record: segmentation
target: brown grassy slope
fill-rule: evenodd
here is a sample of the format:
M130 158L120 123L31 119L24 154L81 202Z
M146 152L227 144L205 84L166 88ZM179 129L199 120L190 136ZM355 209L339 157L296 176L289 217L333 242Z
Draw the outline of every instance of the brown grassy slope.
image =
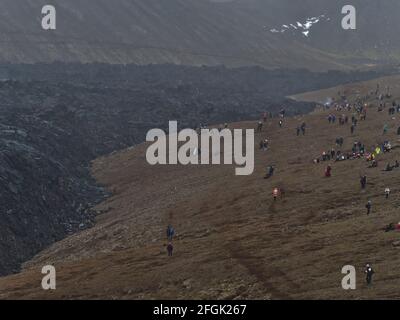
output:
M328 97L334 97L338 98L338 92L354 98L358 95L362 96L369 93L370 90L375 91L379 82L381 92L386 92L385 88L390 86L390 92L395 95L393 98L400 96L400 75L393 75L379 78L375 80L366 81L353 83L354 84L341 85L331 88L294 95L289 97L299 101L314 102L325 103ZM372 100L376 105L376 100ZM393 102L388 100L389 103Z
M271 143L271 149L266 153L256 150L256 170L252 176L236 177L232 166L173 166L151 167L145 163L145 145L96 160L93 164L93 175L113 192L113 196L97 207L105 212L98 217L96 226L57 243L28 263L21 274L0 279L0 298L97 298L140 299L144 298L293 299L313 299L400 298L399 250L392 246L393 241L400 239L400 233L386 233L381 230L387 223L400 221L399 206L400 170L389 173L381 171L387 161L400 160L399 150L382 156L379 169L367 169L367 162L360 160L332 163L333 177L327 180L323 175L325 164L315 165L310 161L324 150L332 147L337 136L345 136L345 149L350 150L352 143L360 138L368 147L382 140L382 128L386 121L390 126L389 139L397 143L396 129L400 121L390 119L386 112L379 113L371 108L366 122L361 122L355 136L350 137L349 126L327 125L326 113L318 112L302 117L287 119L284 129L279 129L276 120L269 121L266 131L256 137L256 143L267 136ZM40 290L41 266L51 263L57 267L57 290L52 293ZM341 289L341 267L346 264L356 265L358 289L350 292ZM174 258L166 257L165 227L171 222L177 231ZM366 288L362 271L365 262L372 262L376 272L373 288ZM274 203L270 192L277 185L286 189L286 197ZM276 176L269 180L262 179L266 165L277 164ZM306 137L295 137L295 127L303 121L307 121L308 131ZM366 192L360 191L359 174L368 174L369 181ZM373 202L373 213L366 217L364 205L369 197ZM394 191L389 200L384 200L383 191L387 185ZM376 82L365 83L362 89L368 91L376 86ZM255 123L239 123L235 127L253 127Z

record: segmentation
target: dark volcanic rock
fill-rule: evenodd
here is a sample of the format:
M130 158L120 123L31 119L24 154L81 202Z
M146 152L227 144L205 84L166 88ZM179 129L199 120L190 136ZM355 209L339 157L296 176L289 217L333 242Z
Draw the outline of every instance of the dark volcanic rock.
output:
M227 69L222 67L212 68L200 68L165 66L137 67L133 66L79 65L52 64L48 65L17 66L3 65L0 69L11 79L0 83L0 274L6 274L17 270L22 262L32 257L35 253L72 232L89 227L94 223L91 205L104 198L105 192L89 177L89 163L95 157L142 142L148 129L157 127L166 128L169 120L178 120L181 127L193 127L201 123L218 123L248 119L256 119L266 110L275 113L284 105L289 113L301 113L310 111L314 105L285 100L285 95L350 81L375 77L374 73L352 75L340 73L313 74L306 71L266 71L259 68Z

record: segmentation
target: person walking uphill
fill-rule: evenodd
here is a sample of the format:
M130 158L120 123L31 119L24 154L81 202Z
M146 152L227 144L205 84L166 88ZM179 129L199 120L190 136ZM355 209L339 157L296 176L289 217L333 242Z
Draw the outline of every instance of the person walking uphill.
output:
M268 179L272 177L274 175L275 167L271 165L272 166L268 166L266 175L265 175L264 179Z
M306 134L306 124L307 123L303 122L300 128L303 136Z
M386 135L388 131L388 126L386 123L383 128L383 135Z
M327 166L326 170L325 171L325 177L331 177L331 170L332 170L331 166Z
M172 257L173 253L173 246L171 242L170 241L167 247L168 256L171 257Z
M372 277L374 273L375 273L370 264L367 264L365 270L366 277L366 281L368 286L371 285L372 281Z
M275 202L280 194L280 192L279 188L274 188L273 191L273 198Z
M369 200L366 205L367 213L367 215L369 215L371 211L372 206L372 202Z
M390 188L386 187L388 188L385 188L385 198L388 199L390 195L391 191Z
M360 177L360 181L361 189L363 189L363 191L366 187L367 182L367 178L365 175Z
M168 225L167 230L167 237L168 241L172 241L174 234L175 236L175 231L171 225Z
M263 124L260 120L257 125L257 131L255 132L262 132L263 126Z

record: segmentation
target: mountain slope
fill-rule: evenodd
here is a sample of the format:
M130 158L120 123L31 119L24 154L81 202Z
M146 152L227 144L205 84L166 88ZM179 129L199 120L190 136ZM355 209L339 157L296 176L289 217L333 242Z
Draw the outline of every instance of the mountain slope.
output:
M93 164L93 175L112 192L113 196L96 208L101 213L95 226L57 243L25 265L25 270L20 274L0 279L0 298L110 298L137 299L148 298L287 299L399 298L398 249L391 244L400 239L400 233L382 231L388 223L400 221L397 196L400 180L398 169L388 173L381 171L388 161L399 160L399 148L379 157L380 167L371 170L363 159L332 163L333 175L330 179L324 177L325 164L313 164L312 160L323 151L334 147L335 138L342 135L345 139L344 151L350 151L354 141L363 141L368 149L384 140L391 140L394 147L400 145L396 133L398 125L398 114L393 118L371 106L366 122L360 122L354 136L350 135L349 126L328 125L326 118L329 112L317 111L309 115L287 119L284 128L279 129L275 119L267 123L266 131L257 135L257 141L268 137L272 146L266 153L256 149L256 171L251 177L236 177L232 166L172 166L150 167L144 159L146 144L98 159ZM57 291L47 292L40 289L41 267L50 263L56 266L58 274ZM356 291L344 291L340 285L342 277L341 267L348 264L354 265L358 273ZM165 228L171 222L177 231L174 258L166 257ZM376 88L376 80L361 84L349 85L347 92L348 98L354 100L358 94L364 95ZM367 288L364 283L362 267L368 262L372 263L376 272L373 287ZM382 88L388 83L392 84L394 99L400 99L400 90L394 85L400 79L392 78L378 80ZM278 167L275 176L268 180L262 179L267 165L272 163ZM273 202L271 192L276 185L286 190L285 197ZM308 124L306 137L296 137L294 128L304 121ZM365 191L360 190L359 174L368 174L368 185ZM371 216L365 214L365 203L369 198L374 202ZM232 124L233 128L254 127L252 122ZM388 185L392 190L392 196L385 201L383 191ZM389 134L382 137L383 123L389 123ZM329 94L337 98L335 89Z
M341 4L325 0L305 0L301 6L294 6L292 1L262 1L254 0L217 3L204 0L118 0L111 2L105 0L67 1L55 0L51 3L57 7L57 31L45 31L41 29L41 8L49 1L5 0L0 3L0 62L42 62L65 61L150 64L148 63L170 63L196 65L206 65L224 64L229 66L260 65L266 67L305 67L316 70L343 69L362 63L387 62L398 57L399 45L397 38L394 12L398 12L399 2L389 1L379 5L374 1L355 1L360 7L360 29L356 32L345 32L340 28ZM324 13L331 18L330 22L316 26L311 37L272 34L269 30L279 25L291 23ZM378 10L377 21L370 18Z
M177 119L181 127L194 127L201 123L223 123L258 118L263 111L278 113L284 104L288 114L302 114L313 109L313 103L299 103L286 99L285 95L312 89L328 87L340 83L377 77L379 73L353 73L333 72L318 74L301 70L268 70L256 67L235 69L220 67L189 67L169 65L135 66L54 63L29 65L0 65L0 77L7 80L0 81L0 234L0 276L19 271L20 265L45 248L75 231L92 226L92 205L104 197L103 189L97 187L90 175L88 168L90 161L102 155L143 142L148 131L156 127L165 128L169 119Z

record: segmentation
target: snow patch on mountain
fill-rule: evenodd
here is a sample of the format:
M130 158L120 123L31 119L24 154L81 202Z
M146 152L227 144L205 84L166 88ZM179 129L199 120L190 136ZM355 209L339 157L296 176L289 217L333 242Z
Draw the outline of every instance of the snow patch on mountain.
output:
M311 28L322 21L330 21L330 18L326 17L326 15L319 15L321 16L307 18L304 23L297 21L295 22L297 23L284 24L280 27L268 30L272 33L284 33L288 31L299 32L305 37L309 37Z

